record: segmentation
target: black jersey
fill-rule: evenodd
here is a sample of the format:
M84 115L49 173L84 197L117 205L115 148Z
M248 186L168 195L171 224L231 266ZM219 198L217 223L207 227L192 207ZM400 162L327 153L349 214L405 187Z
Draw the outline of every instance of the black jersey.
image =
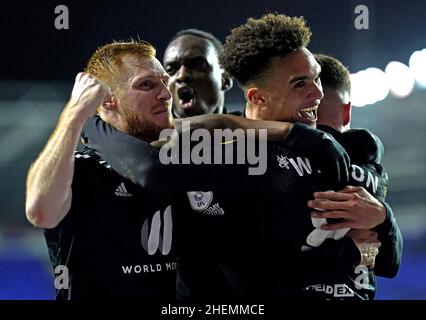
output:
M379 239L382 244L377 255L374 271L376 275L387 277L393 277L397 274L399 267L401 258L403 242L402 236L391 208L385 201L389 183L388 175L386 170L381 163L384 152L384 148L380 139L368 130L364 129L352 129L342 133L336 131L331 128L322 125L320 129L333 135L339 143L343 146L350 156L352 165L351 166L350 183L353 185L359 185L365 187L370 193L384 204L386 208L386 220L374 229L378 232Z
M330 253L334 250L340 250L344 247L338 242L330 240L323 244L321 248L306 253L304 265L315 264L317 268L306 268L305 273L306 284L305 293L307 297L316 298L339 299L358 299L363 300L374 299L376 288L375 274L390 277L395 276L400 263L402 248L402 237L390 207L385 203L387 213L385 221L376 228L381 244L376 260L374 271L369 268L355 264L345 264L341 259L335 260L336 255L330 257ZM388 187L388 174L381 164L384 149L380 139L367 130L363 129L354 129L341 133L327 126L318 126L318 128L333 135L349 154L351 161L350 185L359 185L365 188L380 201L384 203ZM343 238L340 242L351 241Z
M55 286L57 290L57 299L126 299L171 300L175 299L176 261L173 243L173 220L169 198L166 194L161 196L152 193L120 176L95 154L86 149L83 153L75 153L75 171L72 186L72 206L65 218L55 228L44 231L52 264L58 277Z
M210 191L191 191L174 202L175 211L179 216L177 228L178 250L178 298L213 301L235 299L275 299L285 297L299 297L301 284L300 262L303 245L313 228L307 203L315 191L321 190L340 189L347 181L344 172L339 172L343 167L338 164L341 151L337 152L333 143L329 145L320 139L314 139L305 133L311 129L297 125L279 145L271 146L270 159L267 173L260 189L250 185L227 189L217 188ZM350 244L344 257L353 264L359 257L356 247Z
M297 123L284 140L275 144L268 144L268 169L265 175L251 179L247 177L247 171L235 166L159 165L158 154L149 144L119 132L95 117L88 120L84 130L86 143L94 148L121 174L154 191L187 191L181 196L177 196L173 204L177 222L179 289L180 298L196 299L233 297L246 299L259 298L275 298L300 294L300 258L302 246L313 228L307 203L315 191L332 189L337 190L349 183L348 158L341 146L328 135ZM345 257L352 265L359 257L356 247L350 244Z

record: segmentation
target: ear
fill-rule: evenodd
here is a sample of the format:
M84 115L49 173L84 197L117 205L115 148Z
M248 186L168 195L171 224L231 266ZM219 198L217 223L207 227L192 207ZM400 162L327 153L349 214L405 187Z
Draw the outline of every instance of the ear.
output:
M263 96L261 91L259 88L253 87L251 88L249 88L246 93L246 97L247 101L253 104L258 105L264 105L266 101L265 97Z
M233 81L232 79L226 71L222 71L222 83L221 90L223 91L227 91L231 89L233 85Z
M349 124L351 120L351 102L349 102L343 105L344 115L344 121L343 125L345 126Z
M110 111L117 110L117 99L114 94L106 98L102 104L102 106L101 107L105 109Z

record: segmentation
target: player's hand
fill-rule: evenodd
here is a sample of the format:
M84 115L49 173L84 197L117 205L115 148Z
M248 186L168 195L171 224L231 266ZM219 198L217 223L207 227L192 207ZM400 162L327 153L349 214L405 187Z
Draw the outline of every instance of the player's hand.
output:
M70 100L67 106L69 111L76 112L81 118L86 119L91 116L102 103L111 95L111 91L109 87L104 84L95 77L87 73L82 72L77 74L71 96Z
M372 196L369 192L362 187L348 186L338 192L330 191L314 193L315 200L308 201L308 207L315 209L327 210L323 212L315 211L310 214L315 218L336 218L341 220L337 223L321 225L321 229L326 230L334 230L347 227L355 229L371 229L382 223L385 219L386 215L386 210L383 204Z

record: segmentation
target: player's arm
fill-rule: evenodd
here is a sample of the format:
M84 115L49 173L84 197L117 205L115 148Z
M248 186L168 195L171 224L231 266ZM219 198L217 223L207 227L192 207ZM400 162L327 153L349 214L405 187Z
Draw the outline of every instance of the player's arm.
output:
M321 212L317 211L312 211L312 217L317 218L332 218L341 219L338 223L323 225L322 230L334 230L342 228L365 229L371 229L384 222L386 215L386 209L382 202L378 200L362 187L356 186L347 186L338 192L331 191L319 192L314 193L315 200L309 201L308 206L313 209L317 209L326 210Z
M217 114L207 114L205 115L201 115L188 118L174 119L174 125L176 129L182 131L182 122L190 122L191 130L202 128L207 130L213 134L215 129L228 129L232 130L241 129L246 130L248 129L255 130L257 134L261 128L267 130L267 139L270 141L280 141L286 137L286 136L294 126L294 124L290 122L267 121L263 120L254 120L235 115Z
M341 222L334 224L324 224L322 230L335 230L341 228L347 227L355 229L371 229L378 233L378 239L381 244L376 260L375 273L380 276L391 277L395 276L399 268L402 252L403 241L402 236L390 206L386 203L378 200L362 187L348 186L338 192L319 192L315 193L315 200L310 201L308 204L310 208L319 208L328 211L322 212L314 211L311 217L320 218L340 218Z
M251 166L246 160L244 164L235 164L238 155L240 144L236 141L232 150L233 154L234 164L213 164L216 148L208 149L212 154L212 164L183 164L180 160L175 163L164 164L161 160L166 146L168 150L177 150L181 157L184 153L182 146L182 137L186 129L181 121L178 125L177 135L159 149L155 148L150 144L142 140L119 131L95 116L88 119L83 131L83 138L89 147L93 148L105 160L121 175L149 189L156 191L169 192L195 190L201 190L217 188L249 187L245 182L249 183L251 188L260 187L261 177L248 174ZM270 124L273 139L282 139L276 148L270 147L268 142L267 147L258 151L263 154L258 157L265 162L271 159L276 162L274 155L281 142L290 143L294 140L300 140L303 135L308 136L305 140L309 141L312 136L320 135L319 131L306 129L305 126L282 123ZM191 121L191 129L203 127L210 131L218 127L230 127L234 129L240 127L240 117L223 117L227 121L217 120L222 116L210 118L214 120L201 126L202 119L207 117L197 117L193 125ZM217 146L224 155L226 146L222 144ZM258 137L257 142L263 139L263 145L267 146L264 137ZM257 128L266 128L253 121Z
M377 275L385 277L395 277L399 269L402 255L403 245L403 238L391 208L386 202L383 202L386 208L386 217L385 221L373 229L378 233L378 238L382 245L379 250L379 253L376 258L376 265L374 270Z
M79 73L76 78L71 97L61 115L55 130L40 154L31 166L27 177L26 188L26 217L35 226L46 228L53 228L65 217L71 206L72 194L71 187L74 171L74 153L85 121L101 104L109 93L109 89L103 85L96 79L88 74Z

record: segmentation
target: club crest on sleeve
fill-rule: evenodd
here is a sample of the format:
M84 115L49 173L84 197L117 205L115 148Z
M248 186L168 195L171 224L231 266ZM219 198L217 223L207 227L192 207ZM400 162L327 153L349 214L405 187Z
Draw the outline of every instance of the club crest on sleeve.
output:
M197 211L202 211L209 207L213 199L213 192L209 191L208 192L196 191L190 191L192 192L187 192L187 195L192 209L196 210Z

